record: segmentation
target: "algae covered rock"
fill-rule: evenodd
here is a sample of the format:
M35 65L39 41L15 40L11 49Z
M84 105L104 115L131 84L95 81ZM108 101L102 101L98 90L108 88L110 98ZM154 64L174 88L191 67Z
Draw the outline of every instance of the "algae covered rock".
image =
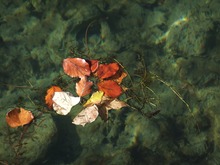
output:
M0 130L1 134L0 135L0 145L2 146L0 150L0 160L5 163L8 164L24 164L24 165L32 163L38 159L42 158L46 152L49 145L53 142L54 138L53 138L56 133L56 127L54 123L50 114L43 114L35 110L31 112L33 112L35 117L34 121L28 125L22 126L24 127L11 128L8 126L4 118L5 116L5 111L1 111Z

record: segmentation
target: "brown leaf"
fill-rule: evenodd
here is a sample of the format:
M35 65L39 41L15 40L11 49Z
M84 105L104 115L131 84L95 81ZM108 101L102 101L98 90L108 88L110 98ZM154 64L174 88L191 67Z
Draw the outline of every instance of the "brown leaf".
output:
M10 127L14 128L17 127L25 125L30 123L34 118L33 114L29 111L22 108L15 108L13 109L6 114L6 121Z
M53 100L52 99L54 95L55 92L61 92L62 90L60 87L56 86L51 86L47 91L47 93L45 97L45 102L50 109L52 109L53 104Z
M127 73L122 69L124 68L120 68L115 75L109 78L110 80L114 80L115 81L119 84L121 84L122 80L127 76Z
M80 78L85 76L89 76L91 72L89 64L86 61L86 60L79 58L67 58L63 60L63 68L65 73L71 77L80 77Z
M117 110L122 108L123 107L129 106L126 103L120 100L116 99L114 99L107 97L103 96L105 97L102 97L101 107L100 105L99 110L99 116L100 116L102 120L107 121L108 119L108 111L112 109Z
M116 98L120 96L122 92L122 89L118 83L112 80L106 80L99 82L97 85L99 90L104 92L104 95L109 97Z
M78 95L78 96L82 97L86 95L91 93L91 88L93 84L93 82L89 81L88 82L86 77L82 77L78 83L76 83L76 92Z
M97 60L87 60L87 61L90 65L91 72L93 72L93 73L98 69L99 65L99 61Z
M111 63L109 64L100 64L96 72L97 77L99 77L101 79L105 79L110 77L116 74L116 73L119 69L119 65L116 63Z
M115 109L115 110L120 109L123 107L129 106L126 104L126 103L116 98L114 99L109 100L105 98L107 97L105 97L102 99L107 101L103 101L103 105L102 106L108 110Z

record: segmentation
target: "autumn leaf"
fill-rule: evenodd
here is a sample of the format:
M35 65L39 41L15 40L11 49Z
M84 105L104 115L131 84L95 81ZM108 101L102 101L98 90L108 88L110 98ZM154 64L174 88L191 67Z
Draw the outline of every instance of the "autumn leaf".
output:
M104 92L104 95L112 98L116 98L120 96L122 92L122 89L118 83L112 80L106 80L99 82L97 85L99 90Z
M80 125L84 126L85 124L90 123L94 121L95 121L99 114L98 111L98 107L96 105L92 105L92 106L87 107L80 112L73 120L72 123L76 125Z
M91 88L93 84L93 82L89 81L87 81L87 79L84 75L84 78L83 76L77 84L76 82L76 92L78 95L78 96L82 97L86 95L91 93Z
M79 58L67 58L63 60L63 68L65 73L71 77L80 77L80 78L85 76L89 76L91 72L89 64L86 61L86 60Z
M108 97L103 96L102 100L101 105L99 108L99 116L103 119L101 120L107 121L108 119L108 111L113 109L116 110L120 109L124 107L129 106L124 102L123 101L116 99L118 98L113 99Z
M90 65L91 72L93 72L93 73L97 70L99 65L99 61L97 60L87 60L87 61Z
M111 77L110 76L110 80L114 80L115 81L119 84L121 84L122 80L127 76L127 73L122 69L124 68L120 68L117 72L116 74Z
M47 93L45 97L45 102L50 109L52 109L53 102L52 99L54 95L55 92L61 92L62 90L60 87L56 86L51 86L47 91Z
M102 104L102 108L105 108L107 110L115 109L113 110L122 109L120 108L128 106L125 102L120 100L116 98L113 99L105 96L103 96L101 103Z
M110 77L116 74L116 73L119 69L119 65L116 63L112 63L108 64L100 64L96 72L97 77L101 79L105 79Z
M55 92L53 98L52 97L53 103L53 108L56 112L58 114L62 115L66 115L70 112L72 107L76 105L80 102L80 97L74 97L71 93L67 92Z
M96 91L96 93L95 91L83 106L85 107L96 104L97 105L101 103L103 95L104 95L104 92L102 91Z
M13 128L25 125L30 123L34 118L33 113L32 115L31 111L26 110L22 108L15 108L13 109L6 114L6 121L9 126Z

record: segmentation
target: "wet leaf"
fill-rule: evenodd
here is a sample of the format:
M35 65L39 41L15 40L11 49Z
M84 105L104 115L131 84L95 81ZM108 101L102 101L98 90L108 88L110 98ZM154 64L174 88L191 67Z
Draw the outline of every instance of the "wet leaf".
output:
M104 96L102 99L101 106L99 108L99 116L103 119L101 120L107 121L108 119L108 111L113 109L116 110L120 109L124 107L129 106L124 102L122 101L117 99L117 98L114 99L107 97Z
M85 124L90 123L94 121L95 121L99 114L98 111L98 107L96 105L92 105L92 106L87 107L80 112L73 120L72 123L76 125L80 125L85 126Z
M111 63L109 64L100 64L96 72L97 77L99 77L101 79L105 79L110 77L116 74L116 73L119 69L119 65L116 63Z
M95 91L83 106L85 107L90 106L96 104L97 105L101 103L104 92L102 91L96 91L96 93Z
M97 85L99 90L104 92L104 95L110 97L115 98L119 97L122 93L122 89L118 83L112 80L106 80L99 82Z
M86 61L86 60L79 58L67 58L63 60L63 68L65 73L71 77L80 77L80 78L85 76L89 76L91 72L89 64Z
M93 84L93 82L89 81L88 82L86 77L82 77L78 83L76 83L76 92L78 95L78 96L82 97L86 95L91 93L91 88Z
M74 97L71 93L67 92L55 92L53 98L52 97L53 103L53 108L56 112L58 114L63 115L67 115L70 111L73 106L77 105L80 101L80 97Z
M124 71L123 70L121 67L120 69L115 75L110 78L110 79L115 81L119 84L121 84L122 80L127 76L127 73Z
M31 111L26 110L22 108L15 108L13 109L6 114L6 121L9 126L13 128L25 125L30 123L34 118L33 113L32 115Z
M99 65L99 61L97 60L87 60L87 61L90 65L91 72L93 72L93 73L97 70Z
M47 104L48 108L52 109L53 102L52 99L54 95L55 92L61 92L62 90L60 87L56 86L51 86L47 91L47 93L45 97L45 103Z
M106 109L107 110L115 109L113 110L122 109L120 108L128 106L125 102L120 100L116 98L115 99L111 99L107 97L104 96L102 100L102 107Z

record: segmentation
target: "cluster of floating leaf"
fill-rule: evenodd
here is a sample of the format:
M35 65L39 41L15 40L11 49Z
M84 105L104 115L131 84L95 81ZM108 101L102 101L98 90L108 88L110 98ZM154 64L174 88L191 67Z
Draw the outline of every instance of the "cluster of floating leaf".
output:
M75 84L75 91L78 96L74 96L69 91L64 91L58 86L52 86L48 89L45 97L45 101L49 109L53 109L57 114L62 115L67 115L71 111L72 107L80 103L82 97L86 96L91 94L90 98L83 104L83 110L73 119L72 123L76 125L80 125L84 126L85 124L90 123L96 120L99 115L105 122L108 118L108 111L112 109L119 109L128 105L124 102L119 100L118 97L123 93L126 88L121 85L122 80L127 76L126 72L123 69L118 63L100 64L98 60L87 60L80 58L67 58L63 60L63 67L64 73L73 78L77 78L81 79ZM25 125L30 123L34 118L33 114L29 111L22 108L16 108L7 113L6 118L7 123L12 127L16 127ZM96 79L96 84L89 80L91 77ZM93 86L97 84L96 91L93 91Z

